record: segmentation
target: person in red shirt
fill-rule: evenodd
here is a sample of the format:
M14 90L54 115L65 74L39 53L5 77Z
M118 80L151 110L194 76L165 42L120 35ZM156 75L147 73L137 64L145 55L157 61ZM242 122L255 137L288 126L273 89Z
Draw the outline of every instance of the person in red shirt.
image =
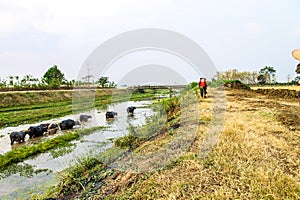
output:
M201 97L204 98L202 97L206 98L207 90L207 86L206 79L204 78L200 78L199 84L200 92Z

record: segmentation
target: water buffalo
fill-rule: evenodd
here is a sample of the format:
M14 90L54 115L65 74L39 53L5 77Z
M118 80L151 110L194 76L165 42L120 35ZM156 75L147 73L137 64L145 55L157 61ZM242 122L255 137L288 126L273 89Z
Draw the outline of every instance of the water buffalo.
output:
M81 124L77 121L75 121L71 119L66 119L68 120L64 120L59 123L59 126L61 130L73 129L72 128L74 127L72 126L79 125Z
M107 117L105 118L115 118L113 117L117 116L117 112L109 111L107 111L105 116Z
M56 129L54 128L59 129L59 125L55 123L52 123L48 125L48 130L51 129Z
M38 125L40 126L44 129L48 129L48 125L49 127L50 123L44 123L46 124L42 124Z
M127 113L131 115L133 115L134 111L136 108L137 107L131 106L127 108Z
M44 129L51 129L58 128L58 124L54 123L47 123L43 124L40 124L40 126Z
M87 122L89 118L93 118L91 117L93 116L89 115L82 114L82 116L81 114L79 118L80 122Z
M48 128L49 127L44 124L36 126L30 126L28 129L29 138L43 136L44 132L47 132Z
M43 131L43 135L44 133L48 134L52 134L56 133L59 128L58 124L54 123L46 123L38 125L41 126L44 132ZM42 135L37 135L40 136Z
M20 142L24 142L25 141L25 137L28 132L29 131L17 131L19 132L14 132L10 133L11 146L12 144L13 146L14 141Z
M57 128L47 129L49 130L45 133L47 134L51 135L49 134L55 134L57 132L58 128L56 127Z

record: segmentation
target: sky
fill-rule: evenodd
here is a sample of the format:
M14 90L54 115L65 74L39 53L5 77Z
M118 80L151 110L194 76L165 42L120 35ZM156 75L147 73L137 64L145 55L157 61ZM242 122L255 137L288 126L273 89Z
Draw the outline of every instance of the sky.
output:
M39 78L51 67L55 64L64 73L67 79L76 79L82 67L91 53L100 45L117 35L133 30L145 28L153 28L170 30L181 34L189 38L199 45L207 54L213 62L219 72L236 68L240 71L258 71L265 66L275 67L277 81L286 83L288 75L293 78L297 75L295 71L298 61L291 56L291 51L300 47L300 0L229 0L225 1L217 0L92 0L77 1L59 0L44 1L36 0L0 0L0 16L1 20L0 33L0 78L6 78L10 75L23 77L27 73ZM139 66L145 66L153 64L157 67L167 64L161 60L172 59L164 55L156 56L157 52L151 54L144 51L144 55L128 55L129 59L124 57L113 65L130 66L131 62L139 59ZM183 71L188 75L183 75L189 82L197 78L194 72L182 64ZM110 70L109 76L113 79L122 79L122 77L113 77L119 70ZM173 63L179 58L174 58ZM97 66L91 66L92 70Z

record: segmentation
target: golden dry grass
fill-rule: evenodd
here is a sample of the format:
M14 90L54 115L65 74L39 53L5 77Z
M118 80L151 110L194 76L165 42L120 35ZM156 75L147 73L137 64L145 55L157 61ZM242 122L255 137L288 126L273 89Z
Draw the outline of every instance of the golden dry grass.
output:
M121 191L107 197L109 199L300 199L300 134L298 130L293 131L279 121L276 115L279 111L269 105L264 105L264 100L243 98L246 94L227 91L227 109L224 128L217 143L205 158L200 158L198 153L202 151L202 144L209 128L209 123L204 123L212 119L211 113L212 113L211 99L201 99L199 103L200 113L199 112L200 123L200 127L196 133L196 138L189 150L178 159L164 168L148 174L144 174L144 177L135 182ZM140 153L148 150L153 143L156 148L169 141L173 136L169 135L161 138L156 141L152 141L145 144L139 148ZM250 109L249 101L253 102L258 101L256 109ZM293 107L288 111L300 109L297 107Z

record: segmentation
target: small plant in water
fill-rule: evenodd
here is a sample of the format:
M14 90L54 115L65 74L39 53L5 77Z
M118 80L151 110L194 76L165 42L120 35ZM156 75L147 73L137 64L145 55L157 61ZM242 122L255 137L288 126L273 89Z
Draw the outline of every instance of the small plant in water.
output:
M65 146L63 146L59 148L50 150L49 152L53 158L56 158L67 154L72 152L74 149L75 148L75 144L68 144Z

